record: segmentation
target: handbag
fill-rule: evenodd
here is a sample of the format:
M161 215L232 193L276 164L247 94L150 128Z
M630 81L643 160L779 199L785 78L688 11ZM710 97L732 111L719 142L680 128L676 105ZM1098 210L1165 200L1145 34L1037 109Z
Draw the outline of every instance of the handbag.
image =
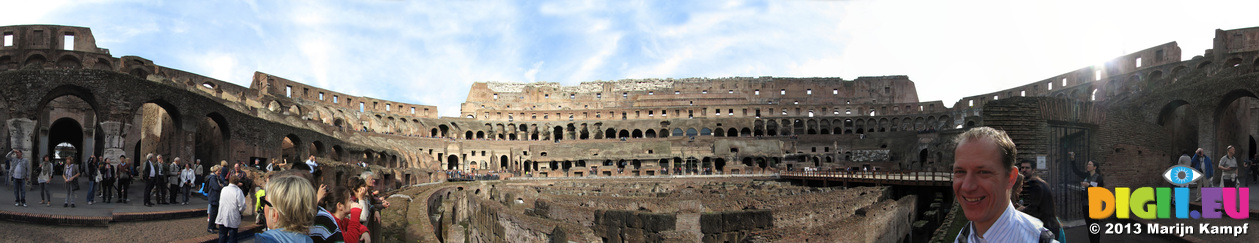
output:
M71 180L70 184L73 191L77 191L80 190L80 186L77 178Z
M97 173L94 179L96 183L97 182L101 182L103 178L101 174L99 173Z

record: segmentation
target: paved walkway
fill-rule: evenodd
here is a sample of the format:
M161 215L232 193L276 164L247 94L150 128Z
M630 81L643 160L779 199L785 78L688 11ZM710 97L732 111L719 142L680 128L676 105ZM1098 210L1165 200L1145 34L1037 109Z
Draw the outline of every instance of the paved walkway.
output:
M27 207L14 206L14 187L10 185L0 190L0 220L59 225L104 226L111 222L157 220L194 217L206 217L207 199L194 191L189 199L189 205L170 204L148 207L144 206L141 192L144 188L144 182L132 183L129 188L130 203L104 203L98 195L96 204L88 205L85 198L87 193L86 188L87 184L81 181L82 190L76 191L76 207L72 208L62 207L66 197L64 182L56 180L48 185L53 202L51 207L40 205L40 191L38 186L28 186L26 193ZM252 216L252 210L248 210L247 215ZM177 199L183 201L181 193Z

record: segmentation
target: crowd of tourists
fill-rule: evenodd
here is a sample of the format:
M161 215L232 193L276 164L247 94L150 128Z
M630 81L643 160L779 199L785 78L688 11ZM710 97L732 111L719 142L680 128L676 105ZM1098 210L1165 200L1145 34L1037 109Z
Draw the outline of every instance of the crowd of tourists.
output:
M240 242L238 235L244 213L248 210L253 210L255 224L267 226L253 237L255 242L371 242L372 235L368 226L378 227L381 210L390 206L375 189L376 177L370 170L330 188L324 181L322 170L313 155L304 163L268 163L264 165L257 159L252 165L241 162L230 164L224 160L204 171L200 160L190 163L180 158L168 160L163 155L148 154L139 163L133 163L124 155L114 158L91 156L81 161L71 156L55 159L45 156L38 163L32 163L24 157L21 150L13 150L5 156L2 170L6 183L13 186L16 207L27 207L26 194L28 186L33 191L37 189L41 199L38 205L49 207L55 204L48 187L54 179L64 181L65 193L62 207L75 207L80 200L88 204L109 203L130 203L130 185L136 178L145 184L141 197L145 206L166 205L187 205L194 192L205 195L207 200L207 233L218 234L220 242Z

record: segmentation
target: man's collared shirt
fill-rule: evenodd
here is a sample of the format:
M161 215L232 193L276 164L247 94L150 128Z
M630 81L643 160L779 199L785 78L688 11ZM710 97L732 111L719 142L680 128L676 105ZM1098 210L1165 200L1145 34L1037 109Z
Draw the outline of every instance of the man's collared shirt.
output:
M971 227L969 236L964 236L960 235L955 238L956 243L962 237L967 237L967 242L975 243L994 242L1039 242L1041 231L1043 227L1043 223L1034 217L1016 210L1011 204L1007 204L1007 208L988 230L981 236L977 235L973 222L966 227Z

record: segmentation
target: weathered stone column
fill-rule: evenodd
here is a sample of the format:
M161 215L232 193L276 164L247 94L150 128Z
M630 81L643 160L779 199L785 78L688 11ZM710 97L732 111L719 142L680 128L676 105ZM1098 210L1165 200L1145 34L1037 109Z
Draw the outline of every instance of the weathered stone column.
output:
M17 149L23 152L23 157L27 158L30 161L34 161L35 155L31 153L33 144L31 131L34 131L35 123L36 121L24 118L14 118L8 120L6 123L8 128L11 148L6 148L5 150ZM8 151L3 152L7 153Z
M122 162L117 160L120 155L125 155L125 140L122 135L122 131L129 129L130 125L122 122L112 121L106 121L100 123L102 134L96 134L96 136L103 136L104 150L100 152L104 158L113 159L115 164ZM137 155L128 155L128 157L133 157Z

